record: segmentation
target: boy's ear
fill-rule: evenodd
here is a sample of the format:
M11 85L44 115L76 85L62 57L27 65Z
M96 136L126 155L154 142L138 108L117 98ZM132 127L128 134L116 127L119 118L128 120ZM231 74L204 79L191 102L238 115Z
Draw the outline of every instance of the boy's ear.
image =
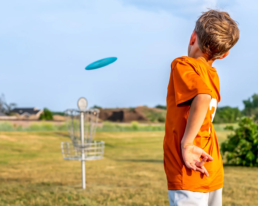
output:
M222 59L226 57L227 55L228 57L229 51L226 52L226 53L222 55L219 59Z
M188 44L193 45L194 45L194 44L196 40L197 35L196 34L194 30L193 32L190 39L190 43Z

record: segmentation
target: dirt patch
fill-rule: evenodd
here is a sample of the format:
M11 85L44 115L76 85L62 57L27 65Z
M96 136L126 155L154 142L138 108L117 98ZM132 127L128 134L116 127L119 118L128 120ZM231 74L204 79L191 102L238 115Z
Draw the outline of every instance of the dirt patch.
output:
M155 122L157 118L161 116L165 118L166 112L166 111L161 109L155 108L151 108L144 106L138 106L140 107L132 108L128 108L108 109L100 109L100 119L104 121L123 122L139 121L142 122L151 122L149 121Z

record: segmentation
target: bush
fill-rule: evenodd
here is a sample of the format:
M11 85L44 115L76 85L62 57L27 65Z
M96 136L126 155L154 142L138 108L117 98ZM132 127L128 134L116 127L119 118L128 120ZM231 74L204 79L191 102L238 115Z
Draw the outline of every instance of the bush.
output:
M136 121L132 121L131 124L133 130L136 131L137 131L139 127L139 123Z
M1 122L0 125L0 131L14 131L15 129L11 123L7 122Z
M44 108L44 110L42 114L41 114L39 119L42 120L53 120L53 113L51 111L46 108Z
M165 122L166 118L164 116L160 116L159 118L158 116L158 122L163 123Z
M258 166L258 125L251 118L247 117L242 117L244 118L241 118L239 123L239 127L235 129L231 127L226 128L229 129L233 131L233 133L229 135L227 140L226 141L222 143L221 148L222 154L226 156L227 163L236 165L247 166Z
M131 107L129 108L129 112L135 112L135 108Z
M145 112L145 114L149 121L154 122L165 122L165 118L166 114L165 110L164 113L158 112L154 110L149 110Z

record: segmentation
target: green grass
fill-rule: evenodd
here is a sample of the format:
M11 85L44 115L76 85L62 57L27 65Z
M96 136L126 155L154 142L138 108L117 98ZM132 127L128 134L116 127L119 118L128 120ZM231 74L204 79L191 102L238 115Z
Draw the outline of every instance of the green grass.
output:
M120 132L139 131L164 131L165 127L164 123L162 124L143 124L136 122L138 121L134 121L131 123L122 123L104 122L99 126L97 127L97 131L100 132ZM59 124L59 125L49 122L39 121L40 122L30 124L29 126L25 127L18 126L9 122L0 122L0 131L67 131L67 128L66 123ZM78 124L79 126L79 121Z
M100 140L104 140L106 144L104 159L95 161L86 162L87 188L85 191L81 190L81 173L80 162L63 160L60 149L60 142L69 140L67 132L0 132L0 206L58 206L62 205L75 206L83 205L96 206L114 206L118 205L133 206L148 205L152 206L156 205L159 206L168 205L166 179L163 167L163 152L162 145L164 134L161 130L154 132L98 132L95 139ZM258 205L257 194L258 196L258 183L257 176L258 168L235 167L225 166L225 183L223 191L223 206ZM222 131L218 131L218 138L220 143L225 139L228 132Z
M115 123L106 121L101 124L102 125L97 127L97 132L129 132L134 131L132 132L139 131L164 131L165 129L165 124L163 123L157 123L153 124L149 123L145 123L145 124L134 121L130 123ZM40 122L30 124L30 125L26 127L18 126L9 122L0 122L0 131L36 131L67 131L67 128L66 123L59 124L51 123L52 122L38 121ZM229 125L235 127L237 127L237 123L231 123L227 124L214 124L214 127L216 131L225 131L225 127Z
M58 125L50 122L38 121L40 122L30 124L29 126L25 127L8 122L0 122L0 131L67 131L67 127L65 123Z
M238 123L222 123L218 124L213 124L216 132L221 131L225 131L225 127L228 126L233 126L233 128L237 128L238 127Z
M165 130L165 126L163 122L163 124L143 124L136 122L138 121L134 121L129 124L127 123L125 124L108 122L104 122L102 126L97 128L97 132L127 132L144 131L163 131Z
M142 113L146 116L149 121L154 122L165 122L166 116L166 110L162 109L153 108L143 107L141 109Z

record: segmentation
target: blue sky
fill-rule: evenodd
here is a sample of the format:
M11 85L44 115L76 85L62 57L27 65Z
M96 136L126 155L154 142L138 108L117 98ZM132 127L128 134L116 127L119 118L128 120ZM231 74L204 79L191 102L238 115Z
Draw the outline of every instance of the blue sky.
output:
M253 0L187 0L183 1L175 0L82 0L75 1L67 0L16 0L12 1L1 1L0 8L0 93L4 93L8 102L15 102L21 107L35 107L40 108L47 107L52 110L59 111L76 107L77 99L82 96L87 98L90 106L95 105L106 107L134 107L140 105L154 106L158 104L165 104L168 80L170 73L170 64L175 57L187 55L188 42L196 20L200 14L208 8L226 10L239 23L240 33L240 39L227 58L219 61L214 64L220 76L222 100L220 106L226 105L243 107L242 100L248 98L254 93L258 93L256 55L258 30L256 20L258 16L258 2ZM98 70L90 71L84 70L85 66L94 61L111 56L117 56L119 61L109 66Z

